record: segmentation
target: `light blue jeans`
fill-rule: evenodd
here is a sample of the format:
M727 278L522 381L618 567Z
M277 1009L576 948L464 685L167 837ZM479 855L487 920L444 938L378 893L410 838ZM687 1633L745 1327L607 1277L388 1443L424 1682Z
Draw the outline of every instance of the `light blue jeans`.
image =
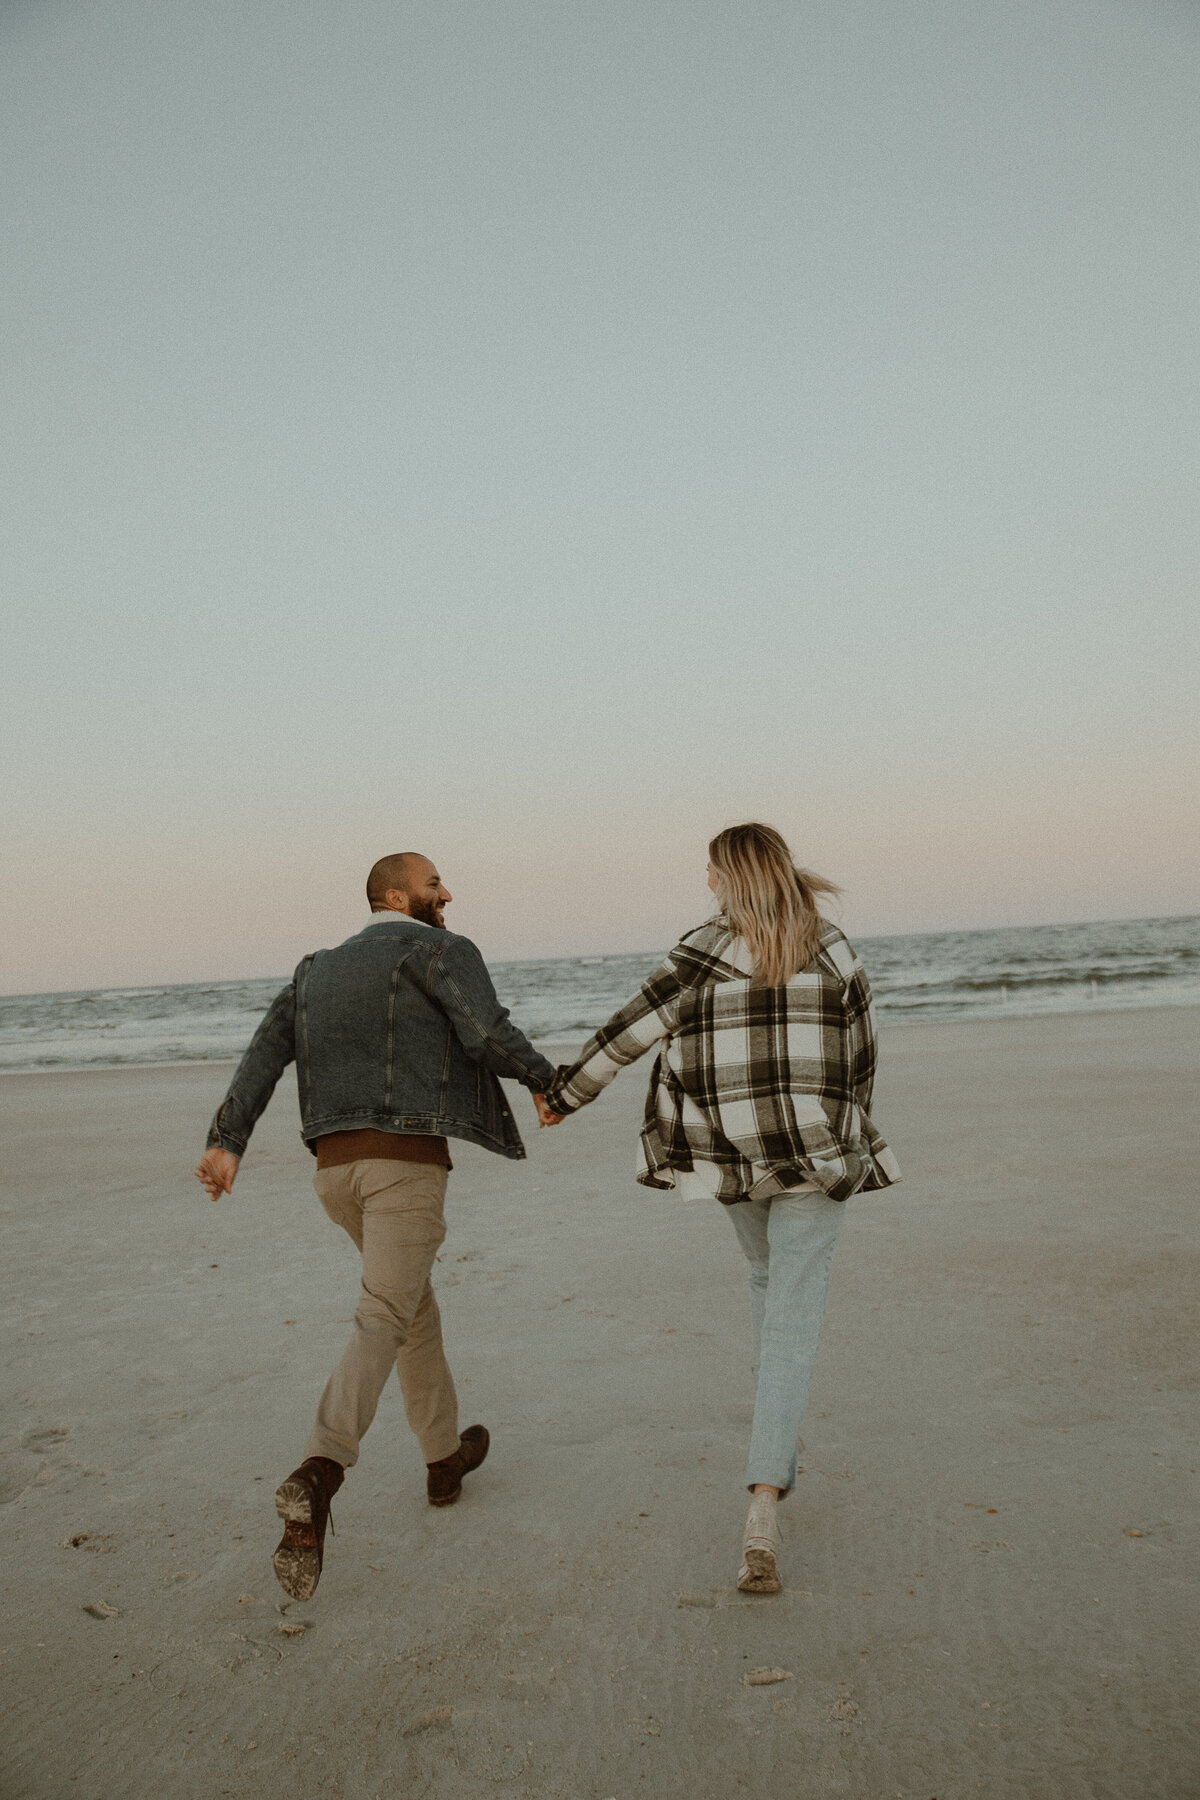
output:
M798 1440L806 1408L827 1298L833 1254L846 1206L817 1192L804 1192L736 1203L726 1208L750 1265L749 1278L756 1396L746 1485L768 1484L786 1494L793 1486L797 1476Z

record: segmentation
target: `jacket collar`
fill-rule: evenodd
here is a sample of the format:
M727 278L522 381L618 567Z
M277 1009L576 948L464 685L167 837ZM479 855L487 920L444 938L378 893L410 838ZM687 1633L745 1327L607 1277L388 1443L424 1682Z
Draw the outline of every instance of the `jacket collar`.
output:
M424 921L416 919L407 914L390 910L373 913L363 929L369 929L376 926L388 924L405 924L418 926L423 929L435 929Z

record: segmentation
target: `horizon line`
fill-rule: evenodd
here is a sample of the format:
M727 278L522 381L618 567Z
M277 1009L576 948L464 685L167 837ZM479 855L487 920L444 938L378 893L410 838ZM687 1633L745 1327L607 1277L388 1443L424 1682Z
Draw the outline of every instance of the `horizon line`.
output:
M1110 918L1045 921L1030 924L962 927L950 926L921 931L869 933L856 937L856 942L866 944L904 938L980 935L1005 931L1065 930L1091 925L1147 923L1200 919L1200 912L1126 915ZM287 975L251 975L199 978L188 981L117 982L107 986L12 991L0 990L0 1000L35 999L95 993L140 992L210 986L240 985L256 981L287 980ZM600 952L579 952L540 957L496 957L487 966L519 966L547 962L571 962L665 955L665 949Z

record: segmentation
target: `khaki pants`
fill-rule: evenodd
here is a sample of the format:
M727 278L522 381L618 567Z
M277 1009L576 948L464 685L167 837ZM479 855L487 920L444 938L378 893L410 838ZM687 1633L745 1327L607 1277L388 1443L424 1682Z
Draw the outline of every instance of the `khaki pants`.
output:
M352 1337L323 1394L304 1456L326 1456L349 1468L357 1461L360 1441L374 1417L378 1400L394 1365L399 1378L406 1415L427 1463L442 1460L458 1448L457 1397L443 1349L440 1317L430 1280L436 1253L445 1236L444 1201L448 1170L431 1164L372 1158L318 1171L313 1184L330 1218L345 1229L362 1254L362 1283Z

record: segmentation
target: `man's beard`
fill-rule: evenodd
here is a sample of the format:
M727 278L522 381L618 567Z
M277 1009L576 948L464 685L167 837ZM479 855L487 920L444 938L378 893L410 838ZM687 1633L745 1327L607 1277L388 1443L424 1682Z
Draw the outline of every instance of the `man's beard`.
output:
M437 903L431 900L410 897L409 906L410 916L418 921L435 928L446 929L444 921L437 912Z

